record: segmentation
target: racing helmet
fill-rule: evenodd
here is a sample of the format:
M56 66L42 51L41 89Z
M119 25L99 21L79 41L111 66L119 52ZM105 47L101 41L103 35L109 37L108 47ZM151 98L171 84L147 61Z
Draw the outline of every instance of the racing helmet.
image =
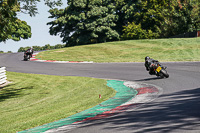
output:
M145 61L149 60L150 58L151 57L147 56L145 57Z

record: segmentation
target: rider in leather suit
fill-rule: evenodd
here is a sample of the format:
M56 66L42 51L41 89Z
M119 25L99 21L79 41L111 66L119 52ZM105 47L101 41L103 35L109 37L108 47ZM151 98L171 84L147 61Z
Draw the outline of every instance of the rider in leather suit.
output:
M28 56L29 54L31 58L33 53L33 48L32 47L25 51L25 52Z
M155 73L154 69L156 68L156 64L160 63L159 62L158 60L153 60L155 59L148 57L150 56L146 56L145 59L145 64L144 64L146 68L147 72L148 70L150 75L156 74Z

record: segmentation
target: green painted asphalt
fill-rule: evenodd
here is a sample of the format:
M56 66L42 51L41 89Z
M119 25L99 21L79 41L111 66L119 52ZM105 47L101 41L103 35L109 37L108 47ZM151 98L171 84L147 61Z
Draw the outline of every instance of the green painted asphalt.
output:
M117 92L115 96L111 98L92 108L85 110L81 112L68 117L51 123L46 124L41 126L26 130L18 132L19 133L27 133L31 132L38 133L44 132L51 129L57 128L62 126L71 124L78 121L81 121L87 118L97 116L95 115L101 114L106 111L108 111L117 107L130 100L137 95L137 91L131 88L126 87L123 83L124 83L124 81L110 80L107 81L107 86L108 86L116 90Z

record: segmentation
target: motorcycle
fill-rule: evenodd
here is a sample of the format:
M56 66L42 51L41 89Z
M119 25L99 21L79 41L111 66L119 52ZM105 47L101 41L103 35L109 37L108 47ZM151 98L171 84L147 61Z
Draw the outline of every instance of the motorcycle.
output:
M157 76L161 78L165 78L163 77L169 78L169 73L168 75L166 68L168 67L163 67L160 63L156 63L154 66L154 70L156 75Z
M29 55L26 51L24 54L24 61L26 61L30 60L31 57L30 54Z

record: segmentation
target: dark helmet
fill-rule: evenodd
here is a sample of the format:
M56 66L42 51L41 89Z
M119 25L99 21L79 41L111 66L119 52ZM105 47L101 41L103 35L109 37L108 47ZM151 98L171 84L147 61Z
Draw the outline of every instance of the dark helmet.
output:
M150 58L151 57L147 56L145 57L145 61L149 60Z

